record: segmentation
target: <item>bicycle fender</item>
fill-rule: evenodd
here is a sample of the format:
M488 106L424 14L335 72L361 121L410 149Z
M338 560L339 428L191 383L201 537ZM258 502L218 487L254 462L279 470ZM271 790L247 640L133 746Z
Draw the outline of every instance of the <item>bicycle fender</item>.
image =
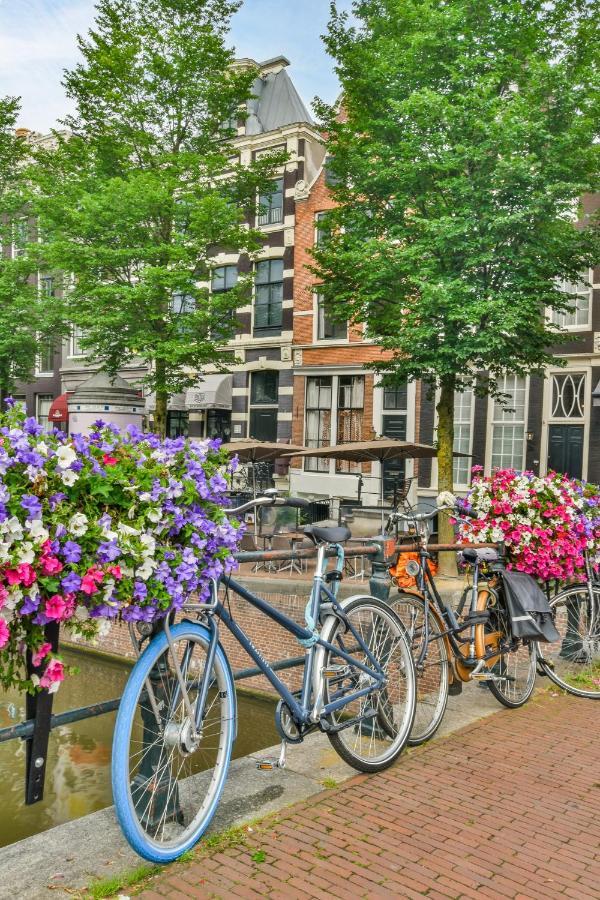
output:
M235 683L233 671L228 657L219 639L218 646L221 651L222 657L228 669L234 687L233 698L233 714L234 718L233 725L233 743L237 739L238 729L238 716L237 693L235 689ZM202 624L187 618L181 619L181 624L193 625L197 629L201 630L208 643L210 643L211 635L209 630Z

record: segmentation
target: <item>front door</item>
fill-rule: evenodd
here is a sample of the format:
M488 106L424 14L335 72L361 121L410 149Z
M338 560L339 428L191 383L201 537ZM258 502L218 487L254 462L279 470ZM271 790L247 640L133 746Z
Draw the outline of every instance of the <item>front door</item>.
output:
M277 441L277 424L278 410L269 408L255 408L250 410L250 432L249 436L258 440L272 442Z
M557 424L549 426L548 441L548 469L567 475L572 478L581 479L583 468L583 457L584 425Z
M404 459L393 459L384 461L383 465L384 493L385 498L393 502L395 493L402 490L405 477L405 468L406 464ZM392 415L383 415L383 436L400 440L406 440L406 415Z

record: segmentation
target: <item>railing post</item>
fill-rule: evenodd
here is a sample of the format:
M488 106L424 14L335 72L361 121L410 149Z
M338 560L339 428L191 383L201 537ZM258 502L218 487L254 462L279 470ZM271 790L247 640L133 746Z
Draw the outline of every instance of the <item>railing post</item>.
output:
M388 571L390 564L390 560L395 548L395 540L381 539L374 538L371 542L379 547L377 554L371 556L371 576L369 582L369 586L371 595L385 602L388 602L391 582Z
M45 778L50 731L53 700L53 695L44 689L37 694L26 694L26 718L34 722L33 733L31 737L26 740L26 764L25 805L31 805L43 799ZM58 648L59 628L58 622L50 622L45 626L44 637L51 644L52 652L56 652ZM39 667L33 667L31 651L27 650L27 672L29 676L33 674L40 676L45 666L43 662Z

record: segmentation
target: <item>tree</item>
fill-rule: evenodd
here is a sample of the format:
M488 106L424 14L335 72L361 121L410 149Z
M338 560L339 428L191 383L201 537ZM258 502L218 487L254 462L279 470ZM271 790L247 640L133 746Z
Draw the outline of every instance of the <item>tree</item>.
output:
M234 313L249 285L242 278L234 290L211 295L208 286L215 255L221 250L252 253L260 247L259 235L247 227L248 214L255 209L257 191L267 189L276 159L264 159L245 168L232 162L230 139L236 131L230 125L250 95L256 72L234 66L233 52L224 46L230 19L240 0L99 0L94 27L86 38L78 38L83 62L65 75L64 84L76 112L65 120L67 134L56 134L56 147L39 153L32 176L36 187L35 205L46 236L42 251L54 266L74 275L68 298L69 316L83 331L82 345L111 375L135 356L148 365L147 383L156 394L155 429L165 434L168 396L195 383L204 364L219 363L218 347L235 331Z
M329 137L330 167L333 195L340 205L328 220L329 237L315 254L317 273L325 284L321 289L335 314L366 323L367 332L388 354L378 368L389 380L420 379L437 398L439 490L453 490L453 412L455 391L462 391L485 372L484 390L497 395L499 377L505 372L521 374L540 369L553 359L550 348L558 330L544 318L544 308L565 309L573 299L558 289L557 279L575 281L597 252L597 231L574 228L580 196L598 185L598 19L594 1L584 0L361 0L354 4L355 23L333 8L326 42L342 84L344 116L322 103L319 110ZM446 518L441 524L441 540L450 540L451 528Z
M47 298L36 289L34 276L36 265L29 248L32 231L27 202L27 186L24 176L28 148L24 139L16 135L15 127L20 105L15 97L0 98L0 409L5 398L15 387L17 382L29 380L34 369L37 355L49 340L56 340L60 333L60 320L59 303L52 298Z

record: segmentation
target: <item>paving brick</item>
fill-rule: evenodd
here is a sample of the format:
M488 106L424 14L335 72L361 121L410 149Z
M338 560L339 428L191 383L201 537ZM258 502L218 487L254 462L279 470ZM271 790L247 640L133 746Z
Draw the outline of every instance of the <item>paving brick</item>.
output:
M419 748L386 772L357 778L284 812L243 847L214 853L201 849L193 865L168 869L152 879L142 896L145 900L222 897L314 898L318 900L386 897L475 900L596 900L600 895L600 829L597 812L600 793L595 787L600 760L596 737L600 723L600 707L568 698L545 696L520 710L483 719L441 741ZM251 856L256 847L266 852L265 863L255 863Z

